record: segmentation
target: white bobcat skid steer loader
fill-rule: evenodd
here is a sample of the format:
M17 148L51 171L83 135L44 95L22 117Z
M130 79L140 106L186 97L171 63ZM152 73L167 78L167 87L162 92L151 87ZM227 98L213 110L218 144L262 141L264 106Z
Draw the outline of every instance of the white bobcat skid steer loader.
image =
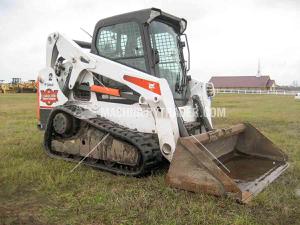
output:
M282 173L287 168L286 155L251 125L243 124L220 130L212 130L210 98L214 95L213 84L198 82L186 74L190 63L185 61L183 52L189 52L185 32L187 21L165 13L158 9L153 8L115 16L99 21L96 25L91 43L70 40L60 33L52 33L47 40L47 48L46 67L40 71L38 78L39 90L39 123L41 128L45 129L44 144L46 151L50 156L71 161L82 161L87 165L117 174L136 176L141 176L160 166L165 158L171 162L167 178L168 184L174 187L197 192L205 192L220 196L229 195L243 202L248 201Z

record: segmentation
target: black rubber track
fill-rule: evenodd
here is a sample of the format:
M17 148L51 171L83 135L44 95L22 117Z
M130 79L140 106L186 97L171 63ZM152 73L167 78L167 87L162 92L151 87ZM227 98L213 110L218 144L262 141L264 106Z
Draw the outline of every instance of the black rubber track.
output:
M158 138L156 134L143 133L135 130L130 129L115 123L105 118L96 115L88 110L78 106L70 104L67 105L59 106L53 109L48 119L48 120L44 136L44 144L45 150L49 156L75 162L80 161L83 157L78 155L62 154L61 152L55 151L51 148L51 143L53 139L57 138L52 125L54 116L59 112L63 112L73 116L76 120L87 123L97 129L104 133L108 133L115 138L126 142L134 146L139 151L139 164L133 167L114 163L107 163L102 160L95 160L87 157L83 162L83 164L99 169L120 175L133 176L137 177L146 175L161 165L164 160L159 147Z

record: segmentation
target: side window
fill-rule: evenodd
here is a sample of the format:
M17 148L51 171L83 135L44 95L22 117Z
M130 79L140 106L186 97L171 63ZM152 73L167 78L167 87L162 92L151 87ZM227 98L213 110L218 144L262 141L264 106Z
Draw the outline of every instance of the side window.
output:
M123 23L110 26L104 27L99 30L97 35L96 46L99 54L110 59L117 61L130 66L141 70L146 71L146 68L144 54L139 26L136 22L129 22L127 23Z
M151 47L158 51L159 55L159 63L157 64L159 76L165 78L168 82L174 94L176 85L181 83L183 74L182 66L180 61L178 44L178 35L174 29L174 28L168 25L158 21L153 21L150 25L150 29Z

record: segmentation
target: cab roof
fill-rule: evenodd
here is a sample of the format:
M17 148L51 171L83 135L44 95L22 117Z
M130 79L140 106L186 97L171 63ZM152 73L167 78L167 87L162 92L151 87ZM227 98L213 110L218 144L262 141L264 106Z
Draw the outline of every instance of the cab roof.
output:
M95 29L97 30L102 27L108 26L125 22L134 21L135 21L142 24L147 23L149 24L152 20L157 19L169 24L173 26L179 33L183 33L184 32L186 28L187 22L185 19L174 16L170 14L166 13L161 10L157 8L148 8L150 9L145 9L131 12L114 16L103 19L97 22Z

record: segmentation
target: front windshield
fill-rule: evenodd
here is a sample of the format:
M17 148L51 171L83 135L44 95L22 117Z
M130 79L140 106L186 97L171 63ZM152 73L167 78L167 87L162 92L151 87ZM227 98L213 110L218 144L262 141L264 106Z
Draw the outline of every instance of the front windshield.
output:
M158 72L160 77L165 78L168 82L173 93L181 86L183 75L183 70L180 58L180 50L178 46L178 42L179 38L174 28L164 23L157 21L153 21L150 25L150 29L151 47L155 50L157 50L159 55Z

